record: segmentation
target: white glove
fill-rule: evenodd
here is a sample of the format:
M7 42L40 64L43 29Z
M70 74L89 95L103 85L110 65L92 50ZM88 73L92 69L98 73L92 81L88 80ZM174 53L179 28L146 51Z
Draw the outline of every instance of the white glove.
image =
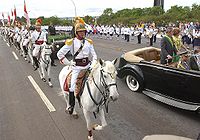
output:
M70 61L66 58L65 57L62 61L63 64L71 66L75 66L76 63L72 60Z
M70 66L75 66L76 65L76 61L75 63L72 59L70 62Z
M45 41L42 45L42 46L46 46L46 42Z
M167 55L167 59L172 59L172 56L171 55Z
M97 60L93 60L91 64L89 69L91 69L97 64Z

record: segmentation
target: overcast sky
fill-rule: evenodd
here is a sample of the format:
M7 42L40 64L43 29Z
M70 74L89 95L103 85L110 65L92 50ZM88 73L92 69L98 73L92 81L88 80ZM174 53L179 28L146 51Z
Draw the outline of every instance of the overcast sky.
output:
M94 16L98 16L102 14L104 9L108 8L112 8L114 11L120 10L126 8L132 9L133 8L142 8L149 7L153 6L153 2L154 0L26 0L27 12L28 10L29 17L33 18L41 16L49 17L53 16L64 17L74 17L75 15L75 8L72 2L73 1L75 4L76 8L77 16L84 16L89 15ZM7 13L11 11L11 9L14 9L14 4L17 10L17 16L21 17L23 15L23 6L24 0L0 0L0 13L2 12ZM193 3L200 4L200 0L165 0L164 10L170 9L170 7L174 5L183 6L191 6Z

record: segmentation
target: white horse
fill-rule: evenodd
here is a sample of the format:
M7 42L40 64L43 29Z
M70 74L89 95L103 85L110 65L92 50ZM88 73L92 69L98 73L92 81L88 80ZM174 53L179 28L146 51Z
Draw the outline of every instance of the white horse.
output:
M88 138L89 140L93 140L93 137L92 130L102 130L107 124L103 108L105 106L107 111L109 101L113 101L117 100L119 95L117 90L116 79L116 75L117 73L114 65L115 61L111 62L112 61L105 61L105 62L100 59L92 70L87 79L84 87L83 88L83 92L80 98L83 111L87 125L88 133ZM59 80L61 88L65 98L66 104L67 102L67 107L69 107L68 96L68 92L64 91L64 83L67 76L71 70L71 66L65 66L61 71L59 74ZM101 125L95 124L93 124L91 116L93 115L93 113L95 118L97 114L100 119L101 123ZM72 115L77 115L76 108L76 106L73 111Z
M41 46L41 52L39 60L39 67L38 69L40 77L42 80L42 81L46 82L46 78L48 78L48 84L50 87L54 87L53 86L51 82L50 72L51 66L51 60L50 56L52 52L51 47L51 45L46 45L46 44L43 46Z

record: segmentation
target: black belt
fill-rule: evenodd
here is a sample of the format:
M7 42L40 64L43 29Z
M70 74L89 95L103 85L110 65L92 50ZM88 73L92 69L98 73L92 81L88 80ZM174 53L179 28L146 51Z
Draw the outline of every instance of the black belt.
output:
M87 66L90 61L89 61L88 57L80 59L75 59L76 65L77 66Z

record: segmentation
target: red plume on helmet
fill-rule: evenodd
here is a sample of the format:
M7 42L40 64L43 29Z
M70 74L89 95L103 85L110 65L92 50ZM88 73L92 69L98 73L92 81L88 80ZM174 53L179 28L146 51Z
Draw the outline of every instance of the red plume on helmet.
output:
M37 26L41 26L42 22L42 20L43 19L39 18L37 19L36 20L35 26L36 25Z

